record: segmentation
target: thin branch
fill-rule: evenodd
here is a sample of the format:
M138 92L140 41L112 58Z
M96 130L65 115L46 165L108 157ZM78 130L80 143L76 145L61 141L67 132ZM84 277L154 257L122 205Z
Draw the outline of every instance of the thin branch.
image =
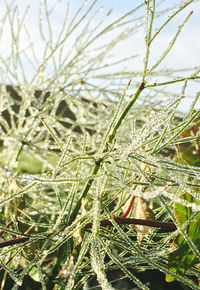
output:
M139 87L135 93L131 96L132 98L121 114L113 129L111 134L108 136L108 140L104 148L101 153L105 153L108 152L109 148L109 144L111 144L114 139L119 128L122 122L125 118L128 113L134 104L145 87L145 81L142 81ZM78 201L71 215L69 223L70 225L74 221L77 215L77 214L81 207L81 203L82 199L86 196L94 180L94 179L98 172L100 168L103 158L101 157L96 161L91 174L92 178L89 179L86 184Z
M125 218L121 217L118 217L114 218L115 222L120 225L127 224L142 225L152 227L160 228L171 231L175 231L177 229L176 225L172 222L165 222L146 220L141 219ZM107 226L113 226L112 222L110 220L106 219L100 221L100 226L106 227ZM89 223L85 225L85 228L88 229L92 227L92 223Z
M145 88L155 87L167 85L172 84L179 82L182 82L188 80L195 80L200 79L200 76L194 76L196 77L191 76L193 77L186 77L177 79L170 81L168 81L160 83L156 83L148 85L145 86Z
M10 221L6 226L6 228L9 228L13 223L13 221ZM2 230L0 232L0 236L6 231Z
M0 243L0 248L2 248L8 246L17 244L22 243L23 243L29 240L29 237L24 237L22 238L18 238L10 240L5 241Z

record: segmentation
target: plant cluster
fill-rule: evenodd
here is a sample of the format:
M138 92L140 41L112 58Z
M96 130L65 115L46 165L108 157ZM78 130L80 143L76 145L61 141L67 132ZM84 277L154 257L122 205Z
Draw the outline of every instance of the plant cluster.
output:
M199 83L199 67L183 69L162 69L161 65L173 48L180 33L192 16L192 12L183 14L195 1L180 2L178 6L167 8L153 0L143 1L121 17L110 22L111 10L94 25L93 20L99 17L98 1L84 2L71 19L69 5L64 1L58 1L51 8L46 0L40 2L39 29L38 36L43 44L41 49L42 61L37 57L37 45L31 35L26 24L29 14L28 8L21 12L17 2L5 0L5 13L1 18L0 40L4 39L9 27L11 44L6 56L0 56L1 76L0 96L1 100L0 129L0 172L1 176L0 241L1 254L0 265L0 277L1 289L90 289L94 288L113 289L136 287L140 289L166 289L165 283L181 289L199 289L200 237L200 223L199 172L200 156L199 133L200 111L195 109L200 93L192 97L192 104L185 114L176 111L186 94L186 89L193 82ZM130 37L142 29L145 35L145 51L143 67L138 72L120 68L130 62L134 62L135 54L115 60L111 54L118 44ZM167 47L163 47L161 56L156 60L151 60L152 46L163 31L181 12L184 16ZM65 3L66 13L59 31L55 32L51 21L59 6ZM182 84L179 94L169 92L173 84ZM21 34L29 43L25 48L21 40ZM154 24L158 19L161 26L156 30ZM161 278L155 282L155 274Z

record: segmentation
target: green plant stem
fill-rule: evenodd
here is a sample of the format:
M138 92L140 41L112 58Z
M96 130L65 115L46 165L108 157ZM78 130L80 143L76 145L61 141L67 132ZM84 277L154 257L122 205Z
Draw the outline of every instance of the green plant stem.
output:
M131 100L125 108L122 113L114 127L112 132L109 136L108 138L108 142L106 143L102 153L104 153L108 152L109 148L109 143L111 143L115 137L118 130L122 122L125 118L131 108L138 98L140 94L143 90L145 87L145 81L142 81L139 87L136 92L133 96ZM92 171L92 178L90 178L86 184L80 197L70 217L68 225L70 225L75 219L79 210L80 210L81 204L82 199L86 196L94 180L94 178L98 172L100 168L103 158L98 158L100 159L96 160L95 164Z
M94 180L94 177L93 177L89 179L85 186L81 195L81 196L76 204L76 205L70 217L69 222L68 224L70 225L75 219L79 210L81 206L81 202L82 200L87 194ZM92 171L92 176L95 176L97 174L100 167L101 162L97 162L97 160Z
M200 76L194 76L196 77L192 76L192 77L190 76L188 77L180 78L170 81L163 82L159 83L156 83L145 86L145 88L148 88L162 86L172 84L185 81L188 80L193 80L200 79Z
M161 31L175 16L190 4L194 1L192 0L188 1L188 2L183 4L183 6L182 6L169 17L157 31L156 29L156 31L152 38L150 39L149 44L151 44L151 43Z
M122 113L118 121L114 127L112 132L110 136L109 137L108 141L110 144L113 140L115 136L117 131L121 124L123 120L126 116L133 105L145 87L145 81L142 81L138 89L132 99L126 107ZM107 147L106 147L103 152L103 153L108 151Z
M176 42L177 39L181 31L188 20L191 16L193 12L192 10L185 19L183 23L179 27L177 32L172 40L169 45L167 49L165 50L163 54L158 60L150 69L148 72L148 74L152 73L152 71L154 71L157 66L159 66L160 63L164 60L168 53L169 53Z
M143 81L145 78L147 73L147 69L149 60L150 52L150 42L152 30L153 23L154 19L155 9L155 0L153 2L152 10L150 9L149 2L151 1L149 1L145 4L147 5L146 14L146 38L145 36L146 44L146 52L144 68L143 77ZM149 22L149 12L151 12L150 23Z
M185 125L181 127L170 139L171 140L169 140L159 147L154 153L158 152L163 148L165 147L172 142L175 138L181 134L181 131L182 133L184 129L188 127L188 126L195 118L199 117L199 110L184 124Z
M9 228L13 223L13 221L10 221L6 226L6 228ZM0 237L4 232L4 230L0 230Z

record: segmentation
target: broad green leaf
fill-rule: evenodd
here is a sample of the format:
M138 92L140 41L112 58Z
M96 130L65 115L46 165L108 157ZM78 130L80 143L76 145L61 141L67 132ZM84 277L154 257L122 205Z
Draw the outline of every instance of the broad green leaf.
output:
M169 269L175 273L183 274L194 265L200 262L197 258L192 250L189 245L184 238L183 235L179 234L175 241L177 245L178 249L171 253L169 257ZM191 219L188 224L183 230L187 237L191 240L199 252L200 250L200 212L193 220L192 216L194 213L191 208L192 207L187 207L181 204L175 203L174 208L175 214L181 227ZM198 203L190 194L186 193L180 198L190 203ZM166 281L170 281L170 277L166 277Z

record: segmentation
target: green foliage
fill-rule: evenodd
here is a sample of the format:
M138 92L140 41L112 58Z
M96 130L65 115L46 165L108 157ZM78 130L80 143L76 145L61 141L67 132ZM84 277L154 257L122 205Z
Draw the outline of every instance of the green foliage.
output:
M1 100L0 129L0 168L1 200L0 217L1 227L0 238L1 260L0 279L1 289L88 289L95 286L104 289L128 289L132 288L143 289L166 289L172 285L178 289L198 289L200 255L199 240L200 199L199 194L199 126L200 110L195 110L200 93L191 96L191 106L185 114L178 112L178 108L191 85L199 82L199 67L183 69L174 68L167 70L162 68L163 60L167 59L184 27L191 20L192 12L185 11L192 6L194 1L180 2L178 6L166 8L164 4L157 5L156 0L140 2L137 7L134 1L133 9L116 20L109 10L101 19L98 0L83 3L74 14L70 15L68 3L58 0L54 6L40 0L38 41L41 45L40 50L35 44L35 36L30 34L27 26L28 10L20 11L18 2L7 0L1 26L0 40L10 39L10 49L5 56L0 56L1 74L0 96ZM118 46L139 32L145 40L145 52L142 56L144 66L136 70L125 68L130 63L134 63L136 57L134 53L113 59L112 54ZM137 215L130 210L131 217L135 218L148 216L154 226L150 232L146 226L139 239L135 227L117 222L124 211L124 206L134 194L142 202ZM179 24L167 48L161 45L162 51L157 60L153 56L154 44L167 26L179 17ZM65 15L61 26L52 24L52 17L58 17L55 10L64 3ZM152 216L161 224L171 222L175 230L170 232L154 223ZM102 220L109 220L109 225L102 227ZM161 282L154 281L159 270ZM27 39L28 45L24 48L22 39ZM177 85L179 93L175 93L173 85ZM173 284L164 282L164 275Z
M199 262L199 255L200 247L199 243L200 235L200 213L194 213L191 208L175 202L174 208L177 219L181 228L181 233L183 230L183 234L178 235L175 241L176 245L177 245L178 249L171 253L169 257L169 262L170 270L177 273L184 275L186 271ZM190 194L186 193L180 198L191 204L193 203L199 206L199 201L195 200Z

